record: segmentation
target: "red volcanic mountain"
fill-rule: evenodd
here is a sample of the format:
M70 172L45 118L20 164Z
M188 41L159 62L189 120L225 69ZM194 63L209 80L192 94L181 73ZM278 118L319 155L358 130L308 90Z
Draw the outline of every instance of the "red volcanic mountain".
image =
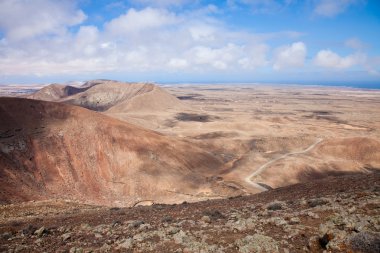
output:
M132 205L138 201L149 200L155 202L173 202L200 199L197 197L215 195L214 189L207 177L216 174L222 166L221 161L206 151L189 143L153 132L83 108L59 103L17 98L0 98L0 203L6 203L30 200L58 198L84 201L90 203L113 205Z

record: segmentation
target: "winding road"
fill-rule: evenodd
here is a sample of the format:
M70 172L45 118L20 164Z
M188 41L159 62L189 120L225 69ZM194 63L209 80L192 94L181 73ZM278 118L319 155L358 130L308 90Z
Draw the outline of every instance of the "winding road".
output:
M245 178L245 182L262 191L266 191L267 189L259 184L252 181L251 178L257 176L261 173L270 165L276 162L289 156L297 155L302 154L308 152L321 142L324 140L322 139L318 139L317 141L304 150L303 151L293 152L288 153L276 158L269 161L261 166L256 170Z

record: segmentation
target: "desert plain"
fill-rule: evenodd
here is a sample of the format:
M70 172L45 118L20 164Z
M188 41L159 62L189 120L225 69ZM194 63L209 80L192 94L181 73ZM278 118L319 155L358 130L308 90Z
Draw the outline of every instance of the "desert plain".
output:
M169 85L163 86L181 101L185 109L172 108L163 112L153 114L147 113L107 114L169 136L173 136L196 144L221 158L225 167L214 174L213 179L245 193L256 193L269 189L320 178L348 173L364 172L380 168L380 135L379 131L380 117L380 91L335 87L289 85L236 84L190 85Z
M2 249L11 252L66 251L75 252L161 252L166 249L172 252L320 252L327 249L331 252L344 252L350 248L354 252L376 252L378 245L379 222L380 116L380 91L337 87L264 84L172 84L128 83L106 80L95 80L73 85L54 84L45 86L2 86L0 90L0 187ZM369 251L359 246L368 242Z
M362 90L336 87L281 85L215 85L195 86L189 85L166 87L174 94L195 111L178 115L155 126L146 126L166 134L173 134L179 137L189 139L225 158L227 162L226 170L218 175L226 182L238 183L245 190L252 193L264 190L253 183L261 184L265 188L275 188L300 182L328 176L354 172L363 172L380 167L380 124L380 92L373 90Z
M256 193L266 190L326 177L360 172L364 173L380 168L380 91L339 87L264 84L200 84L159 85L140 83L126 83L104 80L94 80L79 86L53 84L40 89L40 86L2 87L3 93L35 100L56 101L53 105L72 104L87 108L97 113L87 115L89 124L79 119L75 124L68 123L69 119L64 119L68 133L72 134L71 145L67 143L55 153L61 156L62 150L72 150L70 154L50 164L57 167L61 164L92 152L93 145L98 145L98 153L111 148L112 144L103 148L104 141L97 142L99 136L114 132L110 126L106 129L94 129L91 125L100 114L108 116L101 119L102 126L115 119L143 130L141 134L128 131L131 138L139 136L137 145L147 142L145 146L135 148L146 151L134 153L135 157L143 156L142 162L131 159L126 163L118 163L122 170L140 170L134 174L124 174L107 187L120 188L120 184L137 184L136 189L130 189L124 194L135 195L130 201L107 202L108 205L132 206L139 202L147 204L158 203L176 203ZM170 150L149 148L149 133L165 139L166 147L173 148L188 160L181 160L167 167L181 167L181 163L192 163L189 173L179 173L184 184L179 186L159 174L168 170L160 160L161 154L169 157L166 164L172 164ZM46 135L36 137L38 141L51 138L51 134L63 136L64 132L56 122L56 128ZM112 160L127 160L132 154L117 150ZM99 170L117 167L117 161L112 161L105 166L98 154ZM2 143L8 141L6 131L12 130L4 116ZM73 149L80 144L83 133L88 135L82 138L90 148ZM152 195L162 183L165 197ZM89 167L88 163L79 165L72 161L71 169L76 171L80 167ZM142 171L152 166L161 166L139 178ZM147 160L145 156L149 156L151 164L139 165ZM32 117L28 123L40 124ZM152 187L149 182L158 180L156 186ZM25 117L21 116L16 121L26 121ZM55 118L58 112L52 112L51 118ZM14 109L25 113L24 109ZM41 163L47 162L41 158Z

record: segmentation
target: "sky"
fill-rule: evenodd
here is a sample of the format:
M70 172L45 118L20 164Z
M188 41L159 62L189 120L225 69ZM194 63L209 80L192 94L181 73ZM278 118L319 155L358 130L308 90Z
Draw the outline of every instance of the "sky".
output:
M0 0L0 83L43 83L87 80L101 78L125 81L151 81L163 83L188 82L222 82L226 83L239 82L311 83L380 83L380 0L227 0L223 1L181 0L128 0L123 1L89 0Z

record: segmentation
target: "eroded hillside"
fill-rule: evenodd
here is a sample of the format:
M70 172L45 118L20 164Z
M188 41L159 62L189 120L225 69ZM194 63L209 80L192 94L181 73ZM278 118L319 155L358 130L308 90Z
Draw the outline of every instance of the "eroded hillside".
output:
M2 203L47 199L53 198L78 200L88 203L115 205L132 205L138 201L171 202L200 200L205 197L219 197L234 193L222 185L208 179L224 167L222 161L211 153L192 144L148 130L78 107L57 103L17 98L0 98L0 117L2 121L0 128L0 179L1 183L0 198Z

